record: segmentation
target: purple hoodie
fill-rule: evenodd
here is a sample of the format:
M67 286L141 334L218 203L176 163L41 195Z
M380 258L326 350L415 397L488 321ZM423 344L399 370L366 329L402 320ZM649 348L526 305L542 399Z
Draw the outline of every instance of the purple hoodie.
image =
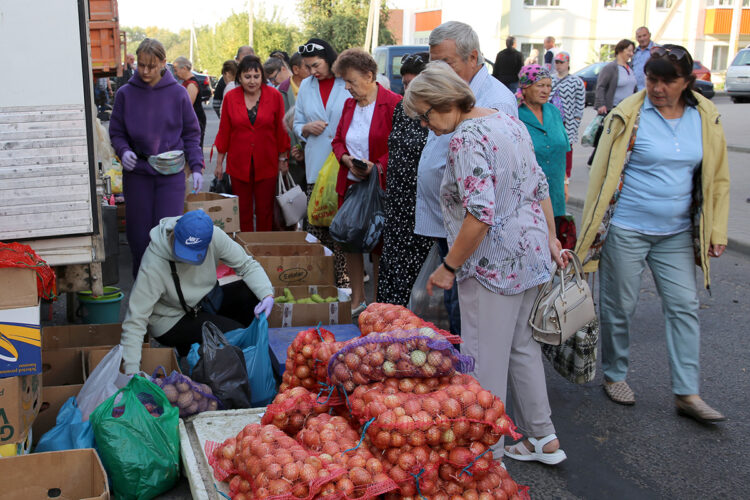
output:
M142 81L137 71L126 84L117 91L109 126L109 133L113 147L120 158L128 150L133 150L136 154L153 155L173 150L184 150L187 163L193 172L200 172L204 165L203 153L200 144L200 126L185 88L178 84L170 72L166 71L158 83L153 87ZM148 175L159 175L146 160L139 158L133 172Z

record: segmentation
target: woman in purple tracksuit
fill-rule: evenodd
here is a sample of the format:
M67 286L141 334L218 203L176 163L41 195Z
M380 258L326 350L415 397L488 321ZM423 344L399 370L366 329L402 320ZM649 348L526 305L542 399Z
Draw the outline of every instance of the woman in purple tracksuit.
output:
M129 82L118 90L110 120L109 131L112 144L123 166L123 191L126 202L126 233L132 255L133 277L137 274L141 259L149 243L149 232L163 217L178 216L183 213L185 194L185 175L182 171L168 175L161 174L149 164L148 157L175 150L184 151L186 165L192 171L194 191L199 191L202 185L203 155L200 145L200 127L187 92L166 69L166 51L158 40L147 38L141 42L136 52L137 70Z

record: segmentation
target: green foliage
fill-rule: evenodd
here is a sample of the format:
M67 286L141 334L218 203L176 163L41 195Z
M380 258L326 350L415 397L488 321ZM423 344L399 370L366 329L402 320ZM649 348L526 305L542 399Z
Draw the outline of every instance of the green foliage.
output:
M588 64L592 64L598 62L608 62L614 60L614 45L610 44L602 44L597 52L592 49L590 58L585 62Z
M221 67L224 61L234 58L239 47L248 44L249 30L247 13L232 13L228 18L214 26L205 26L195 27L195 37L193 51L193 66L195 70L217 76L221 74ZM266 18L265 11L257 12L254 21L254 49L263 62L273 50L281 49L291 54L302 41L303 36L296 26L288 26L278 19L277 12L273 12L270 18ZM182 30L178 33L155 27L136 27L120 27L127 34L128 52L135 53L138 43L147 37L156 38L164 44L169 63L179 56L190 57L190 30Z
M338 51L353 47L363 47L365 42L369 8L369 0L299 0L299 10L302 14L306 37L316 37L326 40ZM395 44L394 36L386 26L389 14L385 1L381 1L378 45Z

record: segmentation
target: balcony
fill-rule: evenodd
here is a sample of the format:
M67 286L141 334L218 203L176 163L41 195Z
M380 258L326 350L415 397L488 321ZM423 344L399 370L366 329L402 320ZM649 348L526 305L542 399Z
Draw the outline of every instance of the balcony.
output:
M705 10L705 20L704 31L706 35L729 35L731 30L733 12L732 8L714 8ZM740 35L750 35L750 9L744 8L742 11L740 23Z

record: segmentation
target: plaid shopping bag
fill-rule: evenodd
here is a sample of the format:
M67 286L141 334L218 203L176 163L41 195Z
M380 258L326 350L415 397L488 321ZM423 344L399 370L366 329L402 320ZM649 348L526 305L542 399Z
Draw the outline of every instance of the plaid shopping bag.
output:
M579 384L587 383L593 380L596 373L597 345L599 334L599 325L597 318L579 330L560 346L545 344L541 345L543 354L550 362L555 370L568 381Z

